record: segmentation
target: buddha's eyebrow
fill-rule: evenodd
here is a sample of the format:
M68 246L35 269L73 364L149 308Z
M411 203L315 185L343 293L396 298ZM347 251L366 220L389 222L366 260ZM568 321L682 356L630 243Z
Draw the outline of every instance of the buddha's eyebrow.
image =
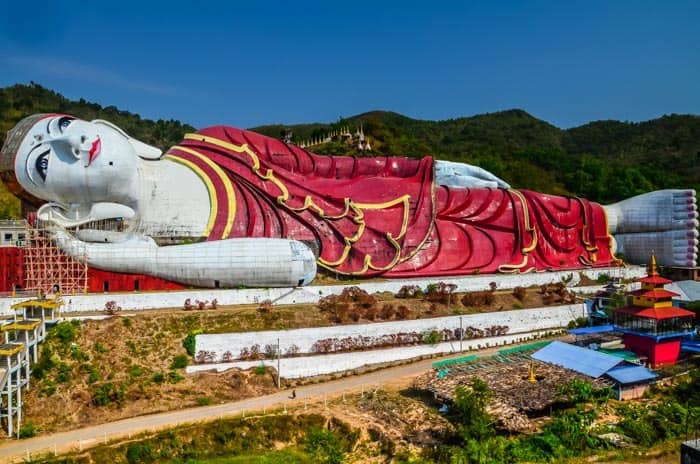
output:
M42 146L44 144L40 143L30 149L29 154L28 152L27 156L31 155L32 152L36 149ZM49 150L50 152L50 149Z

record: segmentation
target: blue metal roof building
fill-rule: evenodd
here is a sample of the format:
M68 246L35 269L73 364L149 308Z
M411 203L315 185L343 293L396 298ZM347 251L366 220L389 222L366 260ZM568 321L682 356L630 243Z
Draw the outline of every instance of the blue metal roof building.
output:
M648 387L649 383L655 379L658 375L645 367L629 363L622 358L612 355L558 341L554 341L533 354L532 358L543 362L560 366L596 379L600 377L605 376L615 382L618 399L629 399L641 396Z
M544 362L557 365L580 373L593 378L598 378L616 366L624 362L621 358L558 341L554 341L531 356L535 359Z
M658 377L658 375L643 366L619 366L605 373L606 375L620 384L625 385L650 381Z
M569 333L575 335L585 335L601 333L611 332L615 330L614 326L611 324L607 324L605 325L601 325L586 327L582 327L568 330Z

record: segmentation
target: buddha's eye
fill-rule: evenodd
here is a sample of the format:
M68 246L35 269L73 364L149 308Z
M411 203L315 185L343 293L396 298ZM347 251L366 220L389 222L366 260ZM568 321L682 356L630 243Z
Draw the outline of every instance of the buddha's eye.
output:
M46 181L47 170L48 166L48 157L51 150L47 150L39 155L36 160L35 163L36 170L43 181Z
M59 119L58 123L58 127L61 132L70 125L75 118L70 117L66 117L64 116Z

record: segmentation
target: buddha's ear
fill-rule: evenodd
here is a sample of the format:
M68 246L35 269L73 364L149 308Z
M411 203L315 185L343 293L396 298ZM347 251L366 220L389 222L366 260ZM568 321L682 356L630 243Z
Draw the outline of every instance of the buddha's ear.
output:
M125 137L132 146L139 157L152 160L159 159L162 155L162 150L156 147L147 144L129 136L126 132L114 124L105 120L98 119L90 121L95 124L99 124L107 126L117 131Z

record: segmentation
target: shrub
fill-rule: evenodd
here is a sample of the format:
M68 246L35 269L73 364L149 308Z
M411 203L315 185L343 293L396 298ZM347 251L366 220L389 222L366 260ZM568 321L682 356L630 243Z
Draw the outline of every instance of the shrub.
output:
M389 320L390 319L395 315L396 311L393 305L389 304L384 304L380 310L379 315L380 318L385 320Z
M278 355L278 348L276 344L266 344L264 348L265 357L268 359L276 359Z
M126 318L121 318L122 320L122 322L125 328L127 328L127 329L132 327L132 322L131 318L125 317Z
M121 306L118 306L117 302L113 300L112 300L105 302L104 312L108 315L114 315L118 312L122 310Z
M87 361L90 359L89 358L88 354L81 350L79 346L75 345L71 345L70 355L71 359L73 359L77 361Z
M175 357L172 362L170 368L173 369L179 369L187 367L189 360L188 356L182 354L175 356Z
M195 329L186 336L183 342L183 346L191 357L195 355L195 339L196 335L203 333L203 329Z
M493 291L475 291L473 292L467 292L462 296L461 303L466 307L482 306L486 306L491 305L494 301L494 295Z
M310 454L314 456L314 462L329 464L339 464L343 462L344 456L341 443L334 433L329 430L321 428L313 428L307 433L305 450Z
M423 292L419 286L415 285L406 285L401 287L399 291L395 296L397 298L415 298L423 296Z
M53 331L53 334L62 344L67 345L73 342L77 335L77 329L78 325L74 322L78 321L72 321L70 322L61 322L56 325Z
M455 290L457 289L457 285L453 284L448 284L443 282L439 282L436 284L430 284L426 289L426 298L428 301L441 303L442 304L451 304L452 300L452 296Z
M128 445L126 453L126 457L128 464L137 464L154 462L158 458L158 454L150 444L135 442Z
M516 286L513 290L513 296L517 299L522 302L525 298L527 294L527 290L525 288L518 286Z
M100 379L100 375L98 369L94 367L91 367L89 371L88 379L88 383L92 384L93 383L94 383Z
M375 320L378 314L378 309L374 307L373 307L366 309L364 316L367 320L371 321Z
M165 377L163 373L162 372L158 372L152 375L152 381L157 384L161 384L164 383L165 379Z
M198 397L196 401L198 406L203 406L210 405L212 402L211 398L207 397Z
M184 377L181 375L176 371L169 371L167 379L169 383L174 384L184 380Z
M409 308L403 305L400 305L397 310L397 319L405 319L409 316L411 312Z
M261 302L258 307L257 311L264 315L264 314L268 314L272 312L273 308L273 305L271 300L270 299L266 299Z
M26 438L30 438L35 436L37 431L36 432L36 427L34 425L31 421L27 421L20 427L19 434L19 438L21 439Z
M267 373L267 367L263 364L260 365L255 367L254 372L257 375L263 375Z
M421 333L423 343L425 344L434 345L439 343L443 340L440 332L435 329L427 330Z
M260 347L259 344L255 344L248 348L243 348L238 356L242 360L257 360L262 358L263 356L260 351Z
M349 316L351 320L355 322L359 321L362 316L362 314L359 308L354 308L350 311L349 312Z
M45 380L43 384L41 391L41 395L47 397L52 395L55 393L56 387L55 383L49 379Z
M300 349L297 345L293 344L287 348L285 355L291 357L295 356L300 353Z
M32 376L37 379L42 379L49 372L55 367L55 362L53 358L53 352L49 344L45 344L42 348L38 363L33 367L32 372Z
M200 350L195 357L195 362L200 364L205 363L212 363L216 362L216 352L212 351Z
M132 364L129 369L129 374L132 379L138 378L138 377L142 376L144 372L142 367L136 364Z
M356 321L360 319L366 311L372 308L376 305L376 298L358 287L354 286L344 289L340 295L330 295L321 299L317 305L321 312L326 313L331 321L339 323L350 318Z
M58 372L56 376L56 381L60 383L65 383L69 381L71 377L71 368L67 363L60 362L57 367Z
M125 397L125 387L123 384L118 386L114 385L111 381L95 387L92 394L92 401L95 406L101 407L106 406L112 403L116 403L117 405L121 405Z

